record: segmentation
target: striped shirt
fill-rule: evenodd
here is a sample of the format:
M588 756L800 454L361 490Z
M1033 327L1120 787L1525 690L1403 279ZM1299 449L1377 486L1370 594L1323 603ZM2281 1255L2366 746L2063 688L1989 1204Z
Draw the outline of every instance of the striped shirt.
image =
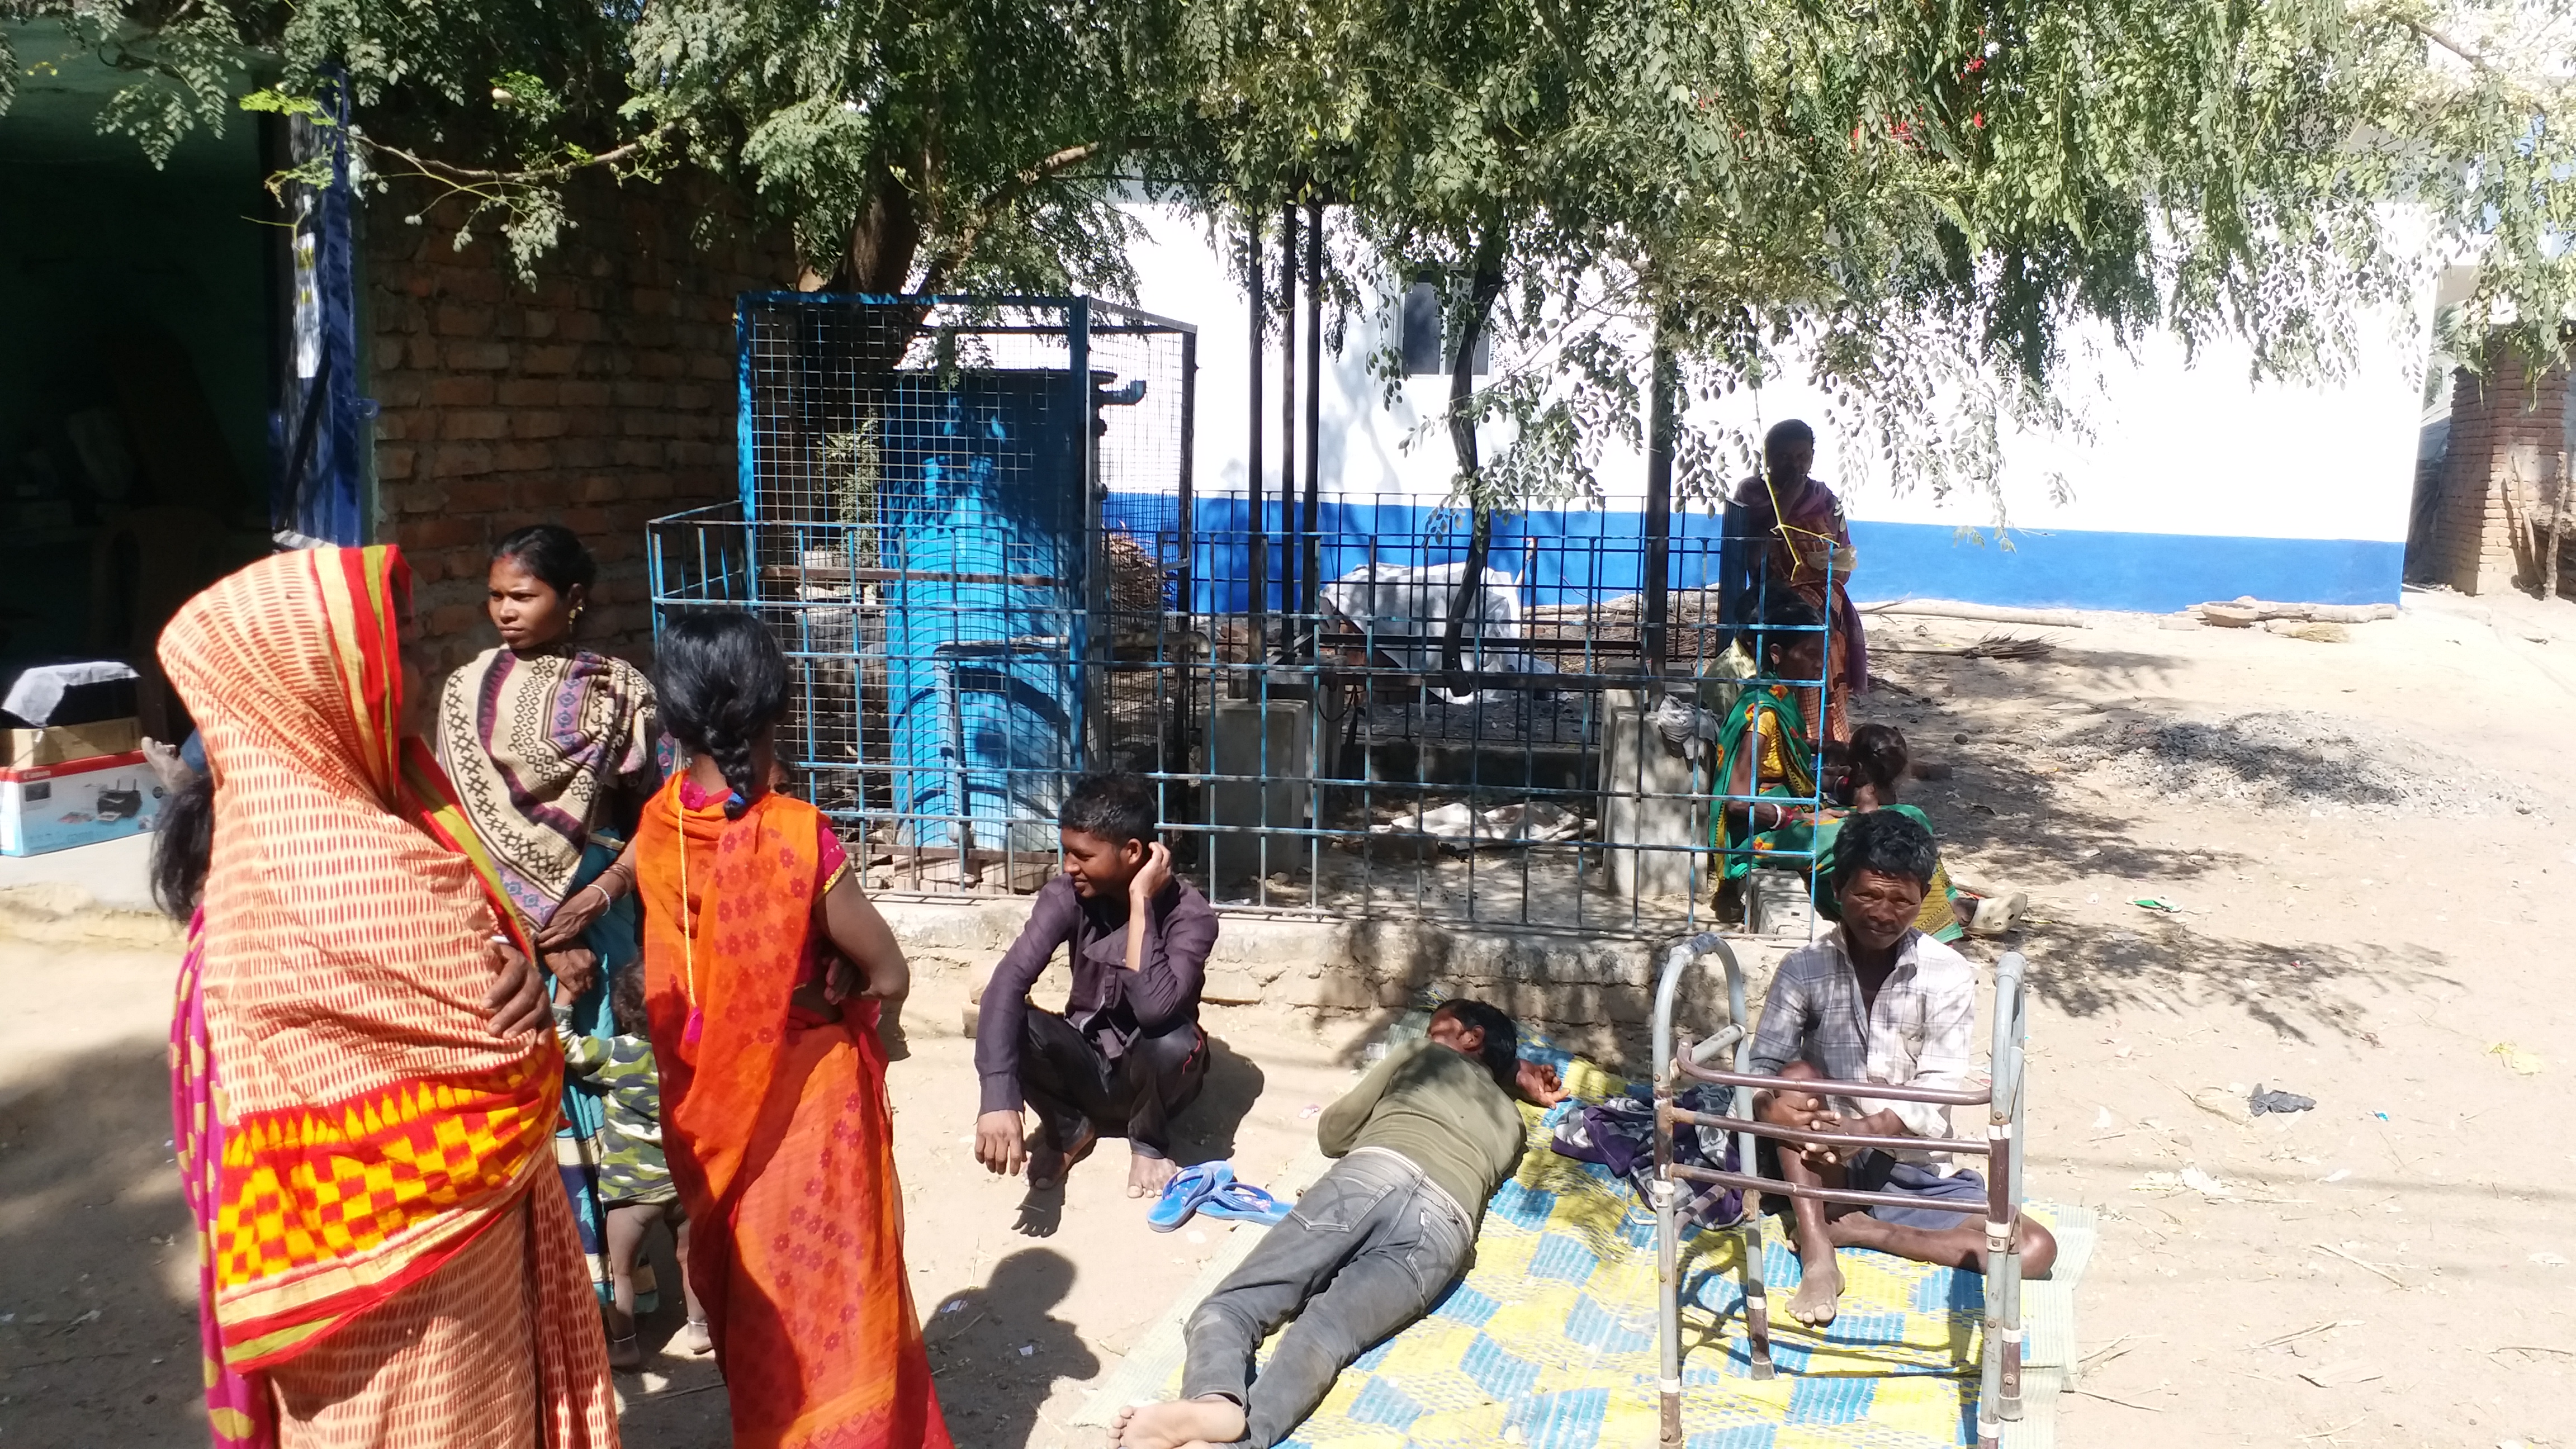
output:
M1977 982L1974 967L1955 950L1917 930L1908 930L1893 969L1872 1002L1866 1002L1840 928L1783 959L1766 996L1751 1054L1754 1072L1775 1075L1791 1060L1804 1060L1827 1079L1964 1090L1970 1083ZM1910 1134L1934 1140L1953 1137L1948 1109L1940 1104L1836 1096L1828 1108L1847 1120L1885 1108L1892 1111ZM1925 1149L1894 1154L1947 1176L1953 1169L1948 1153Z
M675 1193L663 1148L658 1099L658 1078L650 1038L641 1034L596 1038L572 1030L570 1006L554 1007L567 1073L581 1088L603 1096L604 1124L599 1139L599 1191L604 1202L669 1200Z

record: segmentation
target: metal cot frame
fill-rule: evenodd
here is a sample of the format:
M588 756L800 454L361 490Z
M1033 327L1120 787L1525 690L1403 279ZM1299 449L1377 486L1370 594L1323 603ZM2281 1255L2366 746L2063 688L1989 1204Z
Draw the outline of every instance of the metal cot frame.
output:
M1653 1021L1654 1087L1656 1109L1654 1207L1657 1225L1662 1449L1680 1449L1682 1443L1679 1212L1687 1182L1746 1192L1740 1268L1752 1373L1759 1380L1774 1376L1763 1271L1761 1192L1862 1206L1939 1207L1964 1214L1975 1212L1890 1193L1803 1187L1748 1171L1728 1172L1676 1164L1672 1136L1676 1125L1713 1126L1737 1135L1739 1166L1757 1167L1756 1139L1886 1149L1920 1144L1920 1139L1840 1133L1801 1133L1754 1119L1753 1093L1767 1088L1990 1108L1986 1137L1949 1140L1944 1149L1988 1157L1986 1218L1987 1265L1977 1429L1979 1449L1998 1449L2002 1423L2021 1419L2022 1320L2020 1255L2026 1030L2023 957L2007 952L1996 967L1990 1086L1985 1090L1940 1090L1853 1082L1797 1081L1753 1074L1744 974L1728 942L1714 932L1695 936L1672 949L1659 976ZM1727 975L1730 1024L1697 1044L1675 1037L1673 1012L1681 977L1701 956L1718 954ZM1675 1093L1684 1080L1734 1087L1734 1115L1702 1114L1674 1106ZM1730 1045L1735 1051L1733 1072L1705 1066Z

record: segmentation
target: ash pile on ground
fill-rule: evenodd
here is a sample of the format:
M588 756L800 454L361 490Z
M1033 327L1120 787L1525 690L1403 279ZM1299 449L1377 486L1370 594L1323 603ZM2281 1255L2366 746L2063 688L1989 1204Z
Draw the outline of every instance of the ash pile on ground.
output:
M2363 721L2308 711L2268 711L2203 721L2105 723L2063 740L2055 747L2062 765L2075 770L2102 768L2129 783L2162 795L2268 810L2458 817L2533 811L2543 802L2520 785L2392 730Z

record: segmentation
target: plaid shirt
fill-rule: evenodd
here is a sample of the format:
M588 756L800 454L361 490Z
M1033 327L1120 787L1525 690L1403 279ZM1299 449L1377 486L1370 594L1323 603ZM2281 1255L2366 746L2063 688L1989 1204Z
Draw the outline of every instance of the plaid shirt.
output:
M1803 1059L1828 1079L1951 1089L1966 1088L1974 1064L1970 1054L1976 1013L1976 969L1955 950L1914 929L1899 946L1897 962L1872 1004L1866 1005L1839 926L1822 939L1784 958L1769 988L1751 1053L1755 1073L1776 1075L1790 1060ZM1947 1107L1934 1103L1836 1097L1829 1099L1830 1110L1847 1119L1889 1108L1912 1135L1937 1140L1954 1136ZM1923 1150L1898 1153L1899 1157L1947 1175L1952 1169L1948 1153Z

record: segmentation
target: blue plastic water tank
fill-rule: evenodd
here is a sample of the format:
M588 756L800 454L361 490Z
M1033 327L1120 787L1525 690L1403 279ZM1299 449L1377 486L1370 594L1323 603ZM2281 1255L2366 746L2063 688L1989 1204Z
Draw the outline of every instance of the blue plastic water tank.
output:
M881 563L906 575L885 583L888 705L897 812L915 822L909 845L1053 852L1056 812L1078 766L1084 621L1083 485L1077 432L1084 414L1073 374L1056 369L897 373L882 414L879 513Z

